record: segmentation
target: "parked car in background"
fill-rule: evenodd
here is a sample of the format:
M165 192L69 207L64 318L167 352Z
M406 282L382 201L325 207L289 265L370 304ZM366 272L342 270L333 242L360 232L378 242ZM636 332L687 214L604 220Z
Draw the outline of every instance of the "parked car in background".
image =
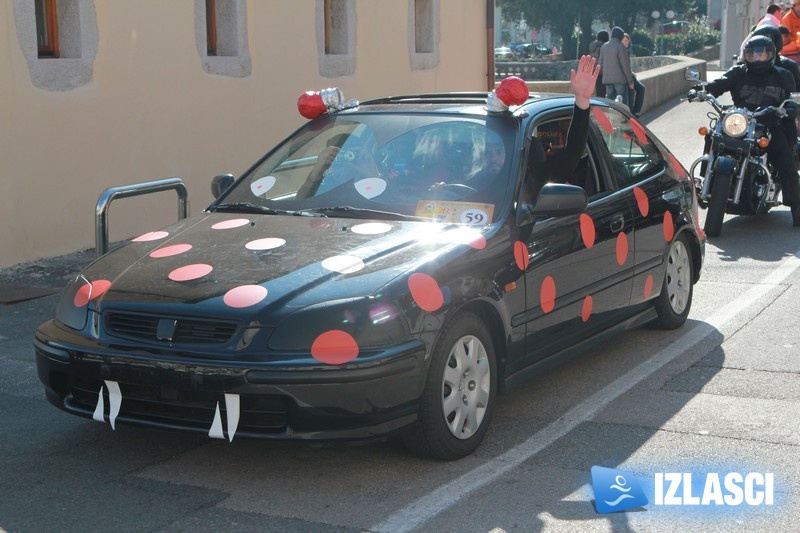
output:
M685 21L672 21L674 22L669 22L662 25L661 34L669 34L682 33L688 30L691 22Z
M550 48L540 43L518 43L510 45L510 47L514 55L521 58L527 58L539 56L548 55L553 51Z
M510 47L505 46L501 47L494 48L495 61L507 61L512 59L514 54L513 50Z
M309 120L236 179L224 174L211 181L216 199L204 212L142 235L96 260L69 282L52 319L41 325L33 338L38 374L50 402L63 411L103 423L192 432L230 441L235 437L353 441L400 436L411 451L444 460L472 454L484 439L497 404L495 396L625 330L651 323L663 328L679 328L687 319L703 261L705 245L692 178L667 148L623 107L606 99L592 99L589 141L573 172L554 183L541 182L534 169L564 148L574 106L574 96L522 93L522 104L498 109L484 93L421 94L345 102L329 90L300 96L301 111Z

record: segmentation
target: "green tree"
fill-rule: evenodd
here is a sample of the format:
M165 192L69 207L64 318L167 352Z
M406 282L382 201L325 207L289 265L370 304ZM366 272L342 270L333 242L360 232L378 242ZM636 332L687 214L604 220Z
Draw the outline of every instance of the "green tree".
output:
M671 9L686 18L698 12L701 1L705 7L705 0L595 0L589 3L584 0L495 0L496 5L502 9L504 18L510 21L524 20L531 27L546 27L562 39L562 53L566 59L575 59L576 51L580 55L588 52L588 45L595 37L591 24L596 20L607 22L610 27L618 25L630 33L635 28L644 26L649 27L654 23L650 15L655 10L663 12L667 9ZM576 25L579 30L576 35Z

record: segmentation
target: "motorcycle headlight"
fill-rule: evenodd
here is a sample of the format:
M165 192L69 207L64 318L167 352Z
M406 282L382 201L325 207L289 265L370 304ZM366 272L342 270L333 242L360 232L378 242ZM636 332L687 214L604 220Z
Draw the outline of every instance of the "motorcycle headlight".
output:
M732 113L724 116L722 123L722 127L725 134L732 137L741 137L746 133L748 125L747 117L741 113Z

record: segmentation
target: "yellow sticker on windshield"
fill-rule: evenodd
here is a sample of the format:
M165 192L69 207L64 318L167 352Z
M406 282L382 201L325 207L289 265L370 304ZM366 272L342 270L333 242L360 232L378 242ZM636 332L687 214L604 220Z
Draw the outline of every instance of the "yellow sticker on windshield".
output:
M415 215L419 217L427 217L442 222L469 224L477 225L488 224L492 220L494 208L494 204L489 204L469 202L426 200L422 200L418 202Z

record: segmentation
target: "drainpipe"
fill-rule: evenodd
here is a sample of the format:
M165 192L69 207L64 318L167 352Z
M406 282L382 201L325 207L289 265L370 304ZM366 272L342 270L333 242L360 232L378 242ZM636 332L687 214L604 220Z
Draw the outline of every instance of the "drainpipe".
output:
M486 34L487 44L486 48L487 54L487 91L491 92L495 87L495 78L494 43L495 39L494 34L494 17L495 11L494 0L486 0Z

